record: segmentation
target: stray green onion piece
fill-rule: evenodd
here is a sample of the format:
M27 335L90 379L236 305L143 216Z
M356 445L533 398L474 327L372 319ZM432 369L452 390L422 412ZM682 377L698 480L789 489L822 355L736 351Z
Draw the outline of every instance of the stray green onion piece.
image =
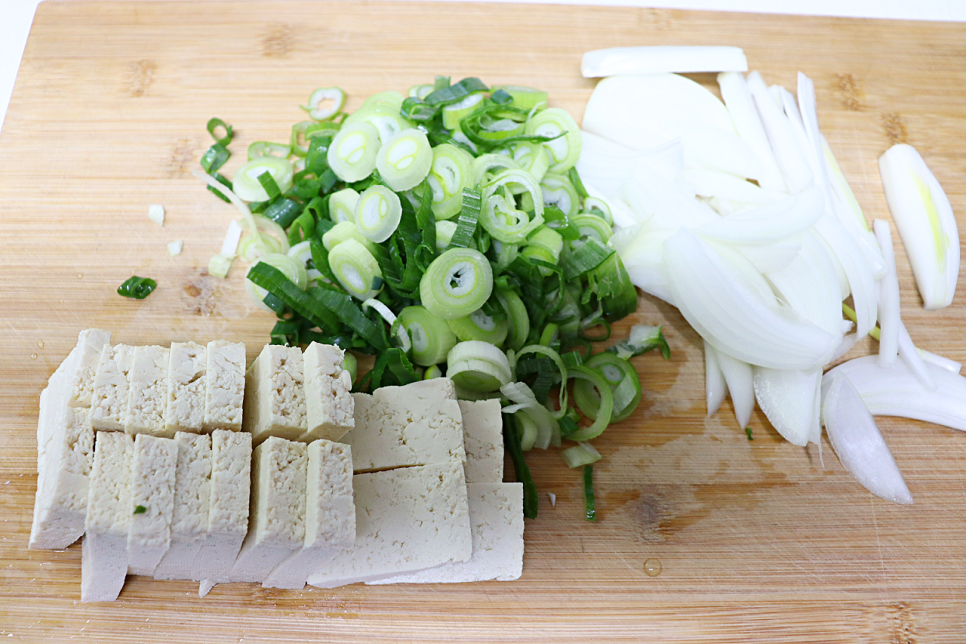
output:
M134 276L126 280L122 285L118 287L117 292L121 296L140 300L144 299L153 292L157 285L156 281L150 278Z
M248 162L240 167L233 176L232 183L235 194L241 199L251 202L264 201L271 198L260 179L260 175L267 173L274 182L280 192L284 192L292 187L294 170L292 164L285 159L267 156L263 156Z
M586 465L583 470L583 482L585 502L585 518L589 521L597 521L594 492L593 487L593 465Z
M745 428L745 430L746 434L749 441L755 440L753 439L752 428L749 426Z
M136 515L140 514L144 514L147 510L146 506L142 505L137 505L132 513Z
M345 94L343 90L337 87L317 88L310 96L308 104L300 107L308 112L311 118L320 121L331 118L341 110L345 100Z

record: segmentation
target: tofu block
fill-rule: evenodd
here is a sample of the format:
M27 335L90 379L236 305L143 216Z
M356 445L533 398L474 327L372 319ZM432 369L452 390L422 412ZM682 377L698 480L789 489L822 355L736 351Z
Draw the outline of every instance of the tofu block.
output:
M524 549L523 488L521 483L469 483L467 487L473 551L469 561L458 563L448 563L434 568L371 582L371 584L412 583L459 583L492 580L506 581L517 579L521 576Z
M387 469L455 461L461 464L466 460L463 438L462 417L452 381L444 377L397 387L384 387L376 390L373 395L353 393L355 404L355 428L343 437L342 442L351 446L355 474Z
M187 432L198 433L202 431L205 411L207 348L193 342L171 343L164 417L165 435L173 435L177 432Z
M261 583L276 566L302 547L305 535L307 448L305 444L272 436L254 449L252 460L252 486L249 531L230 573L230 581L253 582Z
M280 563L263 581L264 587L298 589L304 588L308 575L319 569L339 552L353 544L356 536L355 511L352 488L352 464L350 447L320 438L307 446L306 500L305 505L305 535L302 548Z
M224 341L212 341L207 345L206 382L203 430L210 432L217 429L240 431L242 426L243 402L245 391L245 372L246 356L244 344Z
M196 581L207 581L211 583L229 582L229 573L248 530L252 445L250 433L217 430L212 433L211 472L208 523L205 540L199 551L197 563L191 578Z
M464 447L466 452L465 475L468 484L477 483L499 483L503 481L504 469L504 459L502 409L499 400L484 400L480 401L459 401L464 431Z
M212 468L211 435L177 432L174 438L178 451L175 477L174 504L171 522L171 538L170 545L154 572L155 579L191 579L199 552L207 534L210 497L210 484Z
M41 393L40 415L38 419L38 474L42 471L43 462L48 442L55 433L55 424L51 422L52 418L51 414L55 408L60 413L61 408L69 405L69 398L73 380L79 368L81 352L78 347L74 347L65 359L58 367L48 380L48 385ZM89 415L89 411L85 412Z
M465 479L461 462L452 462L354 475L353 480L357 536L352 546L340 552L321 569L308 577L307 584L327 588L391 577L451 562L466 562L472 555L472 542Z
M105 345L102 350L95 377L91 405L91 424L96 431L124 431L129 399L129 376L133 363L134 347L123 345L111 346Z
M132 504L132 470L134 450L134 440L127 434L115 432L97 432L95 440L95 452L89 487L86 532L82 547L82 567L81 602L115 601L122 587L128 569L128 535L134 508Z
M245 385L245 407L243 429L253 435L253 443L257 445L271 436L295 441L307 431L304 389L304 363L301 350L297 347L289 347L278 345L266 345L262 351L249 368Z
M50 409L50 393L46 390L41 396L41 422L49 425L50 440L46 444L42 459L38 461L38 488L36 493L33 520L28 547L32 549L64 549L83 535L85 530L90 476L94 458L94 436L87 409L67 407L65 395L56 396L58 405L57 409Z
M307 431L299 438L306 443L318 439L337 441L354 427L354 403L351 393L352 383L350 374L343 369L344 351L334 345L325 345L313 342L306 349L304 355L304 390L307 420Z
M136 434L132 467L132 501L133 509L128 538L128 570L129 574L152 575L170 543L170 526L173 512L176 469L178 450L177 443L172 439L156 437L146 434Z
M170 349L159 346L137 346L134 351L133 362L129 377L129 393L125 424L125 431L129 434L148 434L154 436L170 437L166 429L164 418L166 402Z
M111 333L98 329L89 329L80 331L76 348L78 363L76 369L72 371L67 387L68 405L74 407L90 408L92 404L95 377L104 346L109 346Z

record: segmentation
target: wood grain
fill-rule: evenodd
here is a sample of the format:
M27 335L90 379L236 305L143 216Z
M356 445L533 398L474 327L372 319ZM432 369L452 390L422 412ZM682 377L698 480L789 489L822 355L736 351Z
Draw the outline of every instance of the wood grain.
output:
M663 323L674 354L669 362L651 354L637 360L647 394L636 415L595 442L606 457L595 470L600 523L583 522L580 482L553 451L529 456L540 490L557 494L556 509L543 496L538 520L527 521L525 567L521 581L450 586L350 587L335 590L277 591L239 584L218 587L203 600L193 584L132 578L114 605L79 605L80 548L51 553L26 550L35 488L35 432L39 392L84 327L113 329L116 341L134 344L222 338L247 342L251 359L265 340L272 320L246 303L237 269L224 283L204 274L233 213L188 174L210 141L203 125L214 114L238 126L237 152L254 140L283 140L311 89L341 85L355 108L370 93L426 81L438 73L547 88L554 103L579 117L594 84L578 74L581 52L605 46L645 44L725 44L741 46L768 82L793 87L798 69L815 79L822 126L868 217L888 217L875 159L897 139L916 145L934 170L966 228L966 27L958 25L541 5L405 3L45 2L37 13L0 141L0 422L5 448L0 459L0 635L15 641L145 641L520 642L656 641L667 642L962 642L966 633L966 438L953 430L885 418L880 423L916 499L915 507L898 507L873 498L846 475L826 444L821 454L783 443L759 414L753 419L753 442L734 424L730 406L705 419L699 338L672 308L646 297L628 323ZM922 348L965 360L963 292L946 311L923 312L904 253L898 252L902 299L909 329ZM133 273L155 277L160 288L144 302L125 301L113 293L117 285ZM164 203L169 217L161 230L145 217L149 203ZM184 239L184 254L170 259L165 244ZM659 577L645 574L648 559L661 561Z

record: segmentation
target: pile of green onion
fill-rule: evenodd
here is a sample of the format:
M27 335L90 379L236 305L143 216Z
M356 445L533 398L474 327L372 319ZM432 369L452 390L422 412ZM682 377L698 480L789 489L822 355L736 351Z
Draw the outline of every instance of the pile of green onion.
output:
M567 111L547 107L547 92L521 87L489 88L475 77L452 83L441 76L434 83L371 96L351 115L341 111L346 95L336 87L316 90L304 108L312 119L294 124L289 142L255 142L231 181L217 172L228 159L233 128L216 118L207 127L216 141L201 159L210 191L241 209L245 234L237 253L250 264L245 285L256 303L278 316L270 341L299 346L315 341L376 357L371 371L355 379L356 358L347 352L347 365L360 391L443 376L452 378L462 399L500 398L504 404L504 437L519 479L525 486L525 516L537 516L537 494L522 454L531 449L573 443L560 452L570 468L585 467L584 481L593 480L590 468L601 456L590 443L612 423L628 418L641 400L641 383L628 358L658 346L666 357L669 351L659 327L633 327L630 337L595 356L592 343L609 340L612 323L636 311L638 296L617 253L607 245L613 230L608 206L588 196L574 167L582 150L579 128ZM223 253L212 259L211 273L225 276L233 259ZM592 486L586 485L587 517L594 517Z

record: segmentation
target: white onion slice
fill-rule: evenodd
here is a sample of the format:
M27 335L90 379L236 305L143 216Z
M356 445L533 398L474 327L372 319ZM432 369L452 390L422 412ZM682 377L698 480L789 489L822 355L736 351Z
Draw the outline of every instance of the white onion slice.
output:
M903 323L900 321L898 353L901 359L927 390L933 391L937 388L937 384L926 365L918 349L916 348Z
M781 271L788 267L798 256L802 248L801 243L792 239L765 245L734 245L733 248L752 264L756 270L764 274Z
M962 363L953 360L936 354L922 349L918 349L918 352L924 361L928 363L946 370L958 375L962 368Z
M760 75L756 71L747 76L747 86L753 97L769 141L789 192L796 194L814 184L815 181L807 160L801 151L790 122L765 85Z
M774 309L745 285L737 270L691 232L682 227L664 243L665 270L671 295L684 317L707 342L734 357L751 364L780 369L811 369L827 363L838 341L835 336L802 319L789 309Z
M754 393L759 406L774 427L786 440L796 445L805 446L813 435L816 422L816 397L821 385L821 369L816 369L809 371L779 370L756 367L754 371Z
M825 245L814 231L809 231L798 237L802 249L792 260L786 268L768 273L766 277L782 300L805 319L834 335L840 336L842 313L840 291L833 259L829 254Z
M640 223L633 226L617 230L609 241L609 245L617 251L633 284L648 293L673 305L673 299L669 291L663 265L663 243L674 232L667 229L645 229Z
M743 50L737 47L723 46L641 46L603 49L587 52L582 56L581 71L584 78L606 77L621 74L696 73L707 72L747 72L747 61Z
M585 189L590 197L602 201L610 211L615 225L619 227L626 227L638 223L637 219L628 206L620 198L610 198L606 196L594 186L583 180Z
M873 229L889 269L886 275L878 282L878 314L880 330L879 351L879 360L885 366L894 364L898 357L901 319L900 314L900 297L898 280L895 269L891 228L887 221L878 219L873 222Z
M901 504L912 504L913 500L900 471L873 418L849 378L836 377L831 380L823 397L822 417L830 441L845 469L851 473L861 485L880 498Z
M877 314L877 295L873 273L853 238L845 230L840 222L832 216L824 216L816 223L815 230L822 236L841 266L847 278L857 317L857 332L862 338L875 326Z
M761 205L781 200L788 195L784 193L772 190L766 190L736 176L728 173L700 168L686 168L680 173L682 178L692 186L696 194L705 197L717 197L731 201L744 202Z
M696 200L677 183L658 173L645 164L639 164L625 182L623 189L624 199L638 216L640 221L650 221L652 226L674 229L681 226L693 227L722 219L704 203Z
M703 342L705 361L705 372L706 398L707 412L708 416L714 415L720 407L728 390L724 374L721 369L718 359L718 352L708 342Z
M729 394L731 398L737 422L742 429L748 426L755 403L755 391L753 383L753 373L751 365L736 359L721 351L717 351L717 359L719 367L727 384Z
M845 335L833 354L831 361L837 360L847 354L860 338L857 333L850 333Z
M734 72L718 74L717 79L723 100L732 118L740 138L748 144L762 162L762 171L758 181L761 187L767 190L787 192L787 188L764 129L758 112L743 76Z
M800 233L813 226L823 214L822 193L816 188L810 188L796 195L787 197L783 200L765 205L753 210L735 214L725 218L717 218L695 229L695 233L705 237L727 242L752 245L757 244L762 245L772 243Z
M591 184L610 198L620 198L622 186L637 165L643 162L656 171L665 174L670 178L676 177L684 167L683 147L678 139L672 139L663 145L651 150L635 150L586 131L581 131L582 144L581 153L576 165L582 181Z

